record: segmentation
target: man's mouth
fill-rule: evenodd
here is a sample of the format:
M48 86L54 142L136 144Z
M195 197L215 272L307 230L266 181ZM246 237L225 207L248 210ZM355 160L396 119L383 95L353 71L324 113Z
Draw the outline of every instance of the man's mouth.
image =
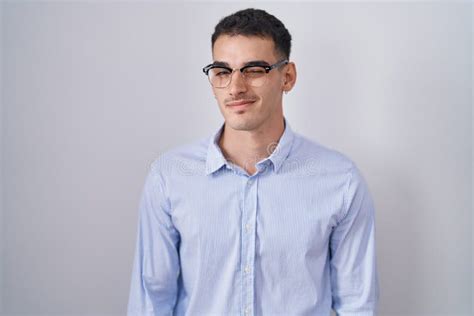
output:
M228 106L232 108L239 109L244 108L252 104L257 100L235 100L237 101L232 101L228 103L227 102L227 107Z

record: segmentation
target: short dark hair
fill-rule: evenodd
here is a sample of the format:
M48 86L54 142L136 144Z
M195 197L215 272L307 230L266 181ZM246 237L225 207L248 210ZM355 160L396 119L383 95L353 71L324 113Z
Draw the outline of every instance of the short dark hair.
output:
M243 10L238 11L221 19L215 28L215 30L212 36L212 49L218 37L222 35L228 35L233 36L238 35L251 36L268 37L272 39L275 45L275 50L284 58L289 59L291 48L291 35L284 25L279 19L263 10L259 9L248 8Z

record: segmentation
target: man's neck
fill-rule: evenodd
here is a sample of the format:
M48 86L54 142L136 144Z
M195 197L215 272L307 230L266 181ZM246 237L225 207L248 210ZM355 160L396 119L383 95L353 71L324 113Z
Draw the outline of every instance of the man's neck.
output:
M219 145L226 159L241 167L250 174L254 174L256 170L255 164L261 160L271 155L282 135L284 131L285 127L283 118L277 121L270 126L263 126L257 130L247 131L242 131L231 129L226 124L219 140Z

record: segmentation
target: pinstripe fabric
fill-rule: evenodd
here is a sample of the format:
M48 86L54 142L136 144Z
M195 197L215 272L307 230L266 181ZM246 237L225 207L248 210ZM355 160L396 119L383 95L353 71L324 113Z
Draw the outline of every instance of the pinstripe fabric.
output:
M375 217L373 204L366 182L357 167L348 157L295 133L285 118L285 130L272 154L256 164L258 171L252 176L233 163L225 160L217 144L223 124L215 134L191 144L184 145L165 152L153 162L144 185L139 210L138 229L127 315L196 315L200 316L249 315L330 315L331 307L341 315L374 315L379 295L375 250Z

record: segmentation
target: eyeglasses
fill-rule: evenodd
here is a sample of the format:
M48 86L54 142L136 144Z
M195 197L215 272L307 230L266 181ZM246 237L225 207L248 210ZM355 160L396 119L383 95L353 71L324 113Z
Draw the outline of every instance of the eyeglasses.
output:
M267 75L271 70L280 67L280 66L288 64L288 60L284 59L272 65L257 64L253 64L247 65L241 68L233 68L235 69L218 64L210 64L203 68L203 72L207 75L209 81L214 88L224 88L228 86L232 80L232 76L235 71L239 70L247 84L254 87L259 87L263 86L266 81Z

